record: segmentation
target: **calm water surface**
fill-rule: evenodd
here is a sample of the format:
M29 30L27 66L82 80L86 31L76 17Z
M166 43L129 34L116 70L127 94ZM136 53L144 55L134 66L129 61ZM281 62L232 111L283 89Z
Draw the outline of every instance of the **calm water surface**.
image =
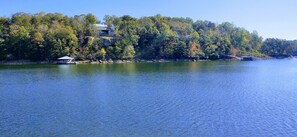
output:
M0 66L0 136L138 136L245 136L297 136L297 59L276 60L245 62L219 62L149 63L102 65L48 65Z

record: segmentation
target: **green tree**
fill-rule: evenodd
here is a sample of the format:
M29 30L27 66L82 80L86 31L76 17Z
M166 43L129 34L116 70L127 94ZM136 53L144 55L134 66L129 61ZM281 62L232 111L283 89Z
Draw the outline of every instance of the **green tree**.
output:
M297 47L296 43L293 41L289 41L278 39L266 39L263 44L262 49L261 49L264 54L274 57L286 57L292 55L294 52L294 47Z
M90 24L95 24L99 23L99 22L96 17L92 14L87 14L85 17L86 22Z
M7 55L7 48L5 44L5 40L2 38L0 38L0 60L5 60Z
M174 48L174 58L186 58L187 56L187 47L185 42L180 41L180 42L177 43Z
M7 48L6 42L5 39L6 27L8 27L8 25L9 19L5 18L0 18L0 60L5 60L7 56L8 53Z
M49 56L50 60L54 60L58 58L59 57L67 55L70 56L75 56L76 54L76 50L78 47L78 40L71 27L67 27L57 22L55 22L50 28L46 38L47 47L49 52Z
M157 54L155 47L157 47L157 40L160 34L157 28L151 24L149 24L145 23L147 24L144 29L141 30L140 35L140 36L137 47L136 47L139 54L138 56L142 58L149 59L153 58L157 56L156 54Z
M123 51L123 55L122 58L125 59L133 59L135 54L135 51L133 46L129 45L127 47L126 45Z
M170 30L169 26L167 24L163 23L162 23L158 25L158 29L160 33L157 40L157 45L159 45L159 46L154 48L158 49L155 51L159 51L159 55L160 57L169 58L173 58L174 56L174 47L177 42L178 35L177 37L177 35L174 31Z
M97 56L97 58L101 59L105 59L106 53L105 49L103 48L102 48L98 51Z
M206 58L211 59L216 59L220 56L219 55L216 51L218 47L215 45L210 45L206 47L205 52Z
M10 49L9 49L13 56L17 59L27 59L28 57L27 52L28 54L28 47L25 47L29 44L30 40L30 37L29 32L25 27L14 24L12 25L10 25L9 31L9 42L11 45Z
M44 53L45 55L45 48L44 44L45 40L44 41L43 34L40 32L35 32L31 38L31 43L29 49L30 49L29 58L32 60L44 60L45 58Z

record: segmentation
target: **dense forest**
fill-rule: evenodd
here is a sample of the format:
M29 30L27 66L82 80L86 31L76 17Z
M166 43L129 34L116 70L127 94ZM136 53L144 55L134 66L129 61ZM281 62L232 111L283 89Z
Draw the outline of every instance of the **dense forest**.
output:
M17 13L8 18L0 17L0 60L20 60L45 61L51 61L55 60L59 57L67 55L75 58L79 60L100 59L131 59L135 58L140 59L194 59L198 58L203 59L219 59L229 55L238 56L253 56L262 57L266 56L277 57L286 57L297 53L297 42L278 39L266 39L265 41L255 32L250 32L242 28L237 27L232 24L227 22L219 24L208 21L194 21L190 18L178 18L166 17L159 15L148 17L134 18L130 16L124 16L120 17L112 16L105 16L104 21L99 21L93 14L80 15L69 17L62 14L40 13L34 15L25 13ZM99 29L94 25L101 22L106 23L109 27L113 26L115 30L112 42L108 45L104 44L105 39L99 36Z

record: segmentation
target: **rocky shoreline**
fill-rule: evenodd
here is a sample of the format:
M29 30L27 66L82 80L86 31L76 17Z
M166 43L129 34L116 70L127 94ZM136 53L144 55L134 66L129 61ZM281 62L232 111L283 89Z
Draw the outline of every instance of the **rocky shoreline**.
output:
M78 64L115 64L134 63L141 63L160 62L197 62L210 61L214 61L212 60L208 60L204 59L200 60L192 59L153 59L149 60L141 59L123 60L114 60L110 59L108 60L101 60L93 61L89 60L79 61L75 61L77 65ZM25 65L42 64L57 64L57 62L55 61L39 61L21 60L16 60L12 61L0 61L0 65ZM229 59L223 58L225 59L219 59L217 60L230 61L241 61L237 59ZM278 58L256 58L256 60L277 59L280 59Z
M116 64L131 63L143 63L158 62L190 62L205 61L211 61L209 60L202 60L186 59L157 59L149 60L139 59L135 59L133 60L113 60L99 61L101 60L97 61L92 61L88 63L93 64ZM79 61L78 64L81 64ZM83 62L82 64L84 64Z
M108 59L110 60L104 60L92 61L88 60L80 61L75 61L77 65L78 64L116 64L133 63L141 63L158 62L189 62L206 61L211 61L209 60L203 60L185 59L158 59L146 60L142 59L124 60L114 60ZM21 60L16 60L12 61L0 61L0 65L25 65L42 64L57 64L57 62L55 61L52 62L48 61L39 61Z
M12 61L0 61L0 65L24 65L39 64L54 64L56 63L45 61L36 61L22 60L16 60Z

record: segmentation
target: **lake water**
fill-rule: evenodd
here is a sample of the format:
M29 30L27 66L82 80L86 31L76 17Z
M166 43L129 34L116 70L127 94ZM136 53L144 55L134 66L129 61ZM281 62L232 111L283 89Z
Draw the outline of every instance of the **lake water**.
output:
M284 60L273 60L246 62L232 61L195 62L119 64L107 65L35 65L13 66L0 66L0 136L134 136L138 137L143 136L216 136L297 136L297 59L286 59Z

